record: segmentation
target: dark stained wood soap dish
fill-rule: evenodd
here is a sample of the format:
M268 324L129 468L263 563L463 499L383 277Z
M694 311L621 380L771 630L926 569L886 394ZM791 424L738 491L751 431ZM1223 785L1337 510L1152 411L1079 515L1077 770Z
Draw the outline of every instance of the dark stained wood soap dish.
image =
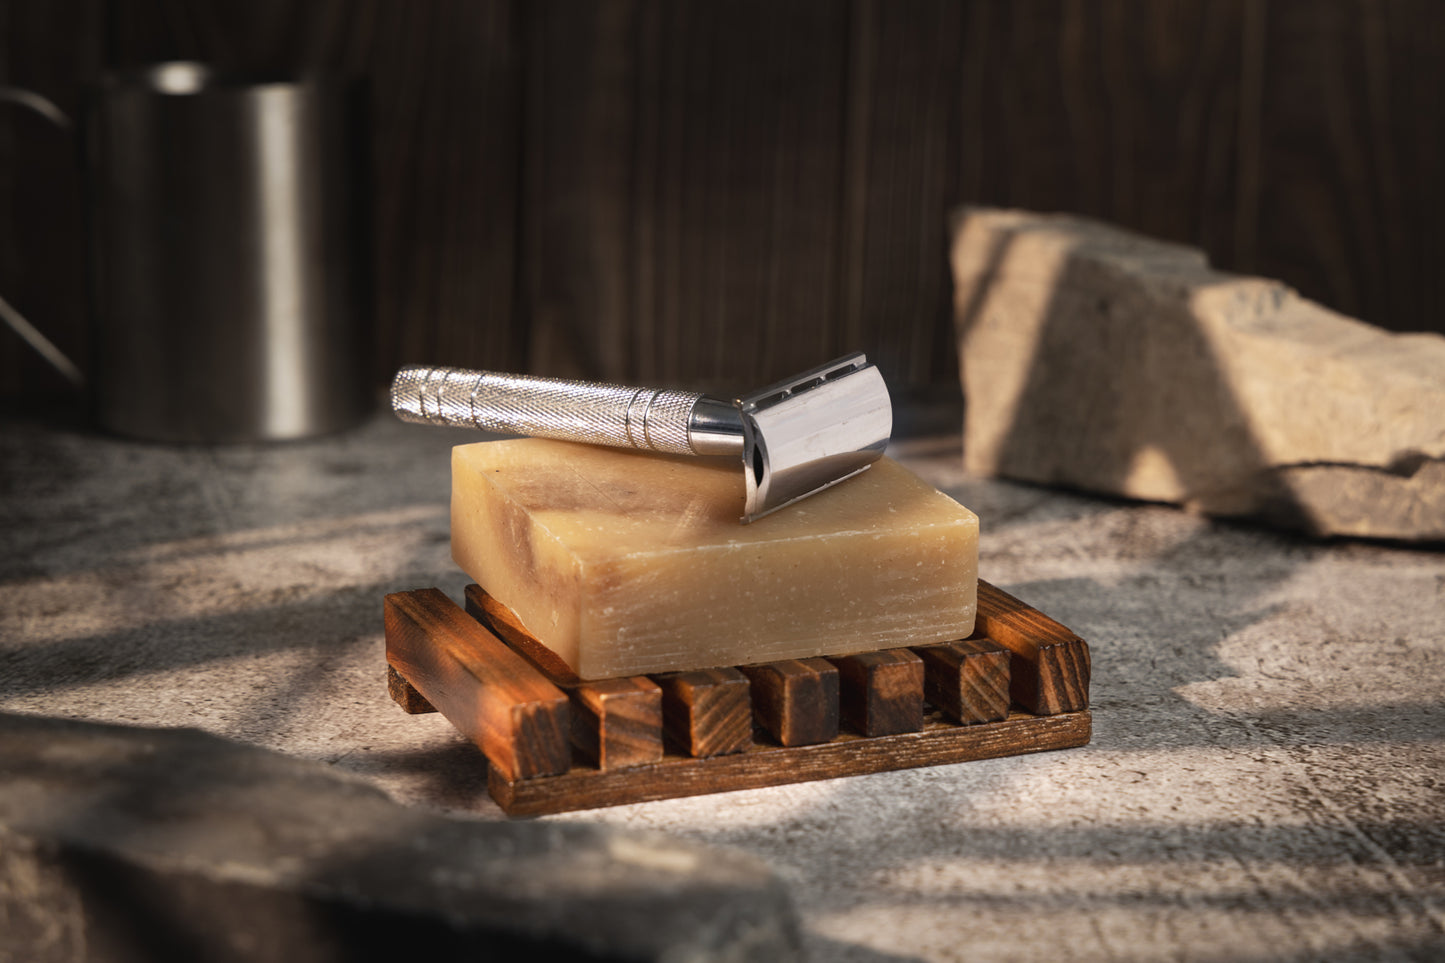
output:
M488 763L488 791L506 813L537 815L1083 746L1092 737L1088 700L1090 657L1087 643L1061 624L982 580L974 635L955 642L836 656L583 682L523 628L512 613L474 584L466 589L465 610L435 588L391 594L384 599L389 691L407 713L440 712L483 751Z

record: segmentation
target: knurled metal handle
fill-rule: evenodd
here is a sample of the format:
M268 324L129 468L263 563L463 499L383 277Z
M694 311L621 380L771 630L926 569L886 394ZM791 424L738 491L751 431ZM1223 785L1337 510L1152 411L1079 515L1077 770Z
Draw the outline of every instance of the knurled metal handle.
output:
M677 454L697 454L689 438L689 419L702 394L694 392L629 387L582 381L427 366L408 366L397 372L391 387L391 408L405 421L455 427L471 427L489 431Z

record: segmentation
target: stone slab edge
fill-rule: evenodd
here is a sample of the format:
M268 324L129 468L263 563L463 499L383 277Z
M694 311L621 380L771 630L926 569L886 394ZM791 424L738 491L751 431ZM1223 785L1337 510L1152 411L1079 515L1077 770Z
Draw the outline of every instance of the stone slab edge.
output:
M194 731L123 727L0 713L0 960L50 961L158 959L269 960L525 958L726 961L799 958L798 923L783 884L761 862L743 854L656 836L580 824L470 821L401 806L367 784L324 767Z
M965 398L964 461L972 472L1190 506L1211 515L1256 517L1320 534L1426 541L1445 540L1445 337L1433 334L1393 334L1327 310L1274 281L1214 271L1202 252L1072 216L971 208L954 212L951 227L956 319Z

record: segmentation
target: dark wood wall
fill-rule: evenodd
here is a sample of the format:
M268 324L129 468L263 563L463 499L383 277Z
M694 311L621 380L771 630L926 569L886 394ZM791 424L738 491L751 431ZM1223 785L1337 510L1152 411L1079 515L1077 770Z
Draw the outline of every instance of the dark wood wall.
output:
M378 384L398 362L420 361L710 387L745 387L861 346L896 384L922 391L955 383L945 244L945 212L965 202L1077 211L1206 248L1221 267L1279 277L1326 304L1396 330L1445 330L1445 177L1445 5L1438 0L650 0L339 0L176 3L165 0L0 0L0 81L35 88L73 111L83 83L108 67L188 57L243 69L321 68L369 80L372 91L373 284L378 324L372 354ZM77 356L86 349L77 189L67 142L36 118L0 106L0 292ZM9 332L0 330L0 393L43 391L59 385Z

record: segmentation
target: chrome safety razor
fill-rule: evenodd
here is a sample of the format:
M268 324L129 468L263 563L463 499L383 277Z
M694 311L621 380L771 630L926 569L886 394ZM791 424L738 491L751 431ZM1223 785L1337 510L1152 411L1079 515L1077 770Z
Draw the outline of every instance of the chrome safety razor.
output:
M673 454L740 456L746 484L745 524L860 473L883 454L893 430L891 400L881 375L862 353L854 353L728 402L695 392L627 387L582 381L412 365L399 370L391 385L391 407L404 421L483 430Z

